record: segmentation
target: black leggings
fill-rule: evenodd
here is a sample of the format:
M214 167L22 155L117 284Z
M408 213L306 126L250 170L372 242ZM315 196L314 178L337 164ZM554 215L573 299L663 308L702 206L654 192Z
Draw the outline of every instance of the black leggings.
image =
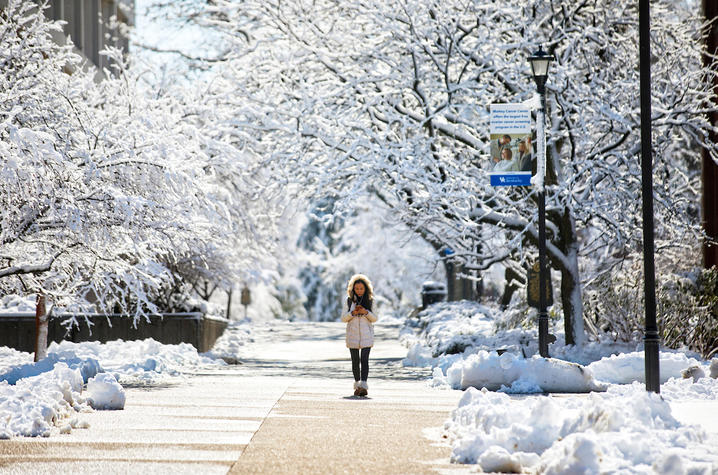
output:
M352 368L353 374L355 381L359 381L360 379L363 381L367 381L369 369L368 361L371 348L367 347L368 348L361 348L361 358L360 358L359 349L350 348L350 352L352 361ZM361 359L361 372L360 369L360 361Z

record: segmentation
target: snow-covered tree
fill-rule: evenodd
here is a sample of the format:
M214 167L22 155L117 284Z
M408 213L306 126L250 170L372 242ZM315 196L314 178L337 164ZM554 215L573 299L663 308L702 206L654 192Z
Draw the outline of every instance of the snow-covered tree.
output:
M373 195L367 194L354 203L352 212L340 220L331 213L331 202L317 203L311 211L299 237L298 250L302 265L299 273L307 298L306 308L310 318L318 320L335 320L340 316L346 293L346 284L354 273L363 273L372 279L376 298L377 309L383 316L393 313L408 313L419 304L422 282L441 278L441 272L439 258L430 246L391 216L391 211Z
M225 138L225 131L211 123L211 102L199 107L179 95L147 94L138 87L138 71L129 71L120 51L110 51L115 69L107 80L97 83L70 46L53 43L50 32L62 30L56 23L48 22L31 3L12 0L0 15L0 93L1 113L0 196L0 287L4 293L41 293L66 310L132 311L136 319L148 311L156 311L157 294L187 274L204 276L227 283L250 269L262 255L260 241L272 241L265 232L272 227L271 206L257 190L262 188L247 168L247 156ZM204 91L192 91L196 100Z
M337 318L341 311L341 304L344 294L343 283L347 281L351 276L352 271L346 268L338 269L330 266L329 261L332 255L339 254L342 250L336 234L344 227L344 220L339 218L335 219L332 213L332 202L325 202L313 203L313 209L308 210L307 219L297 240L297 247L302 251L305 261L300 270L299 274L307 299L306 305L310 318L317 320L331 320ZM327 276L328 271L334 271L331 277Z
M526 58L541 44L556 57L548 83L548 140L547 219L549 259L561 276L561 300L568 344L584 341L581 292L582 284L607 271L641 246L637 5L616 0L591 0L579 2L503 1L499 2L431 1L246 1L214 0L205 11L214 28L224 28L229 39L236 38L235 55L227 54L240 93L256 106L252 126L260 131L273 160L292 168L307 193L337 197L340 208L368 188L384 201L403 222L437 247L449 246L468 267L482 269L506 259L523 259L534 254L537 236L535 192L525 189L494 189L488 185L488 107L491 102L528 102L536 95ZM654 194L658 253L666 246L690 246L700 238L697 196L700 146L716 158L716 146L705 139L711 126L704 117L713 95L709 83L715 72L701 67L703 25L695 12L668 0L652 2L653 61Z

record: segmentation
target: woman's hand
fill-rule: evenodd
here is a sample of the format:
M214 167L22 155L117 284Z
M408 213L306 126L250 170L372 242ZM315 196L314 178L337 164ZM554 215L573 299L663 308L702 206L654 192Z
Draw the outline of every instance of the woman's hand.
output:
M354 315L365 315L369 312L360 305L357 305L353 313L352 311L353 316Z

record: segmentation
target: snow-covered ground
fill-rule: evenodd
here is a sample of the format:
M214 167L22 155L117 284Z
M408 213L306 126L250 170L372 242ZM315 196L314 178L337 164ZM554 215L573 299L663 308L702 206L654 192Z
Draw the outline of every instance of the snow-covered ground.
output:
M477 464L484 472L577 473L718 473L718 426L707 432L706 426L681 423L673 414L674 409L701 411L718 409L718 361L704 361L694 353L660 350L661 395L647 392L644 383L644 354L642 349L621 344L591 342L581 350L563 344L563 335L556 331L557 343L549 347L554 358L544 359L536 355L536 329L501 330L499 311L469 302L434 304L414 319L409 319L402 332L402 340L410 348L404 366L433 366L432 386L441 388L465 390L465 395L446 423L445 434L452 444L452 458L455 462ZM692 414L691 420L700 421L701 414ZM717 402L708 406L699 402Z
M655 473L668 474L691 473L712 474L718 470L717 438L698 426L681 424L672 414L671 406L666 398L646 391L642 385L611 388L605 393L594 393L581 397L528 397L518 399L502 393L469 388L446 424L445 429L453 444L452 460L464 463L476 463L486 472L587 473Z
M210 353L202 355L190 344L166 345L147 339L139 341L86 342L80 343L65 342L50 344L47 358L33 364L33 355L0 346L0 439L16 436L49 436L54 432L68 432L75 428L88 427L81 420L81 413L96 409L123 409L125 401L124 385L153 385L174 382L185 375L202 368L222 366L226 364L219 356ZM246 331L231 327L220 342L230 348L246 337ZM219 353L227 354L226 348Z
M201 354L190 344L166 345L151 339L136 341L86 342L80 343L66 342L49 344L48 357L34 364L32 354L0 346L0 439L16 436L49 436L54 432L68 432L75 428L88 427L81 419L81 413L96 409L122 409L126 400L123 386L134 385L150 386L175 382L187 375L200 369L227 365L225 361L235 362L239 347L251 340L247 322L232 322L210 352Z

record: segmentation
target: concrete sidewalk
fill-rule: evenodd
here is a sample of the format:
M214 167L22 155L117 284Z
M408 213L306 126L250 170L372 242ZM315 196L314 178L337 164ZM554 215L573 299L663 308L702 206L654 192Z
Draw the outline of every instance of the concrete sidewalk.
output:
M468 467L449 465L450 449L446 444L433 443L427 436L439 441L442 426L450 411L454 408L461 393L453 391L437 391L428 389L424 383L410 382L370 381L369 398L357 398L351 395L351 383L320 380L301 380L289 387L232 468L231 473L333 474L346 473L411 474L426 474L449 471L467 471Z
M404 368L400 362L406 355L406 348L398 343L399 325L375 325L377 343L370 354L369 398L354 398L349 353L344 344L345 325L340 323L300 323L284 325L270 325L254 329L255 343L247 347L242 359L249 368L261 368L264 374L289 375L293 377L285 392L259 428L232 468L231 473L335 474L340 473L415 474L455 471L466 472L469 468L449 464L450 448L439 443L444 423L463 393L431 389L425 382L431 372L425 368Z

